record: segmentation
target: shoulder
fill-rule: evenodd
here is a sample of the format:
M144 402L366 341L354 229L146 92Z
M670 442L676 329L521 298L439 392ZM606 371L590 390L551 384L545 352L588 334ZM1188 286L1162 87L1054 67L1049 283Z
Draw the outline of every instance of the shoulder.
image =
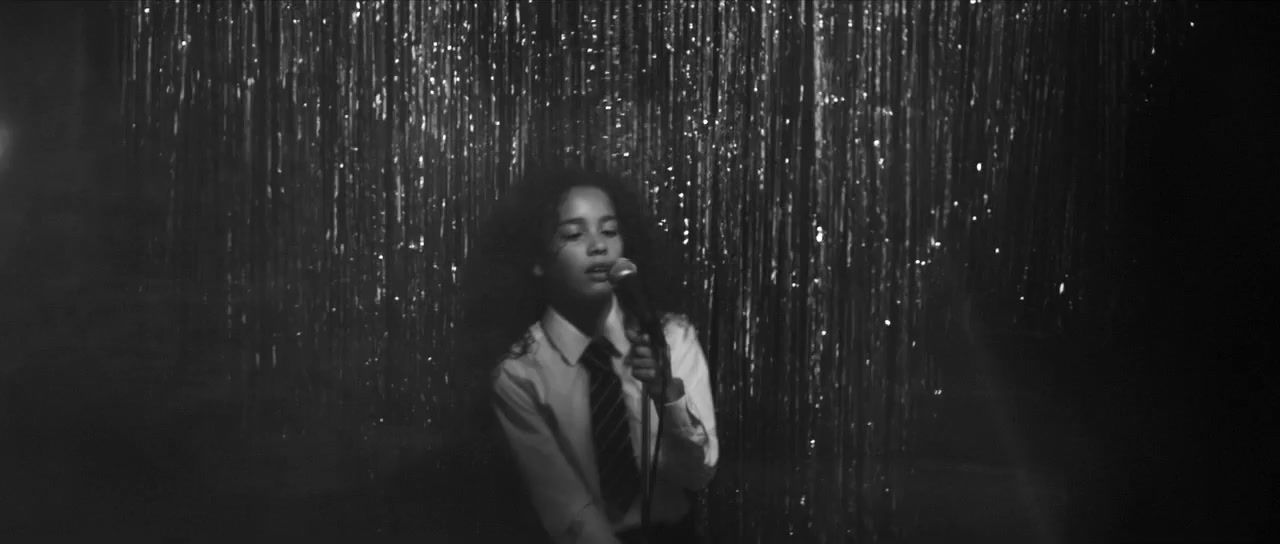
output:
M669 343L676 342L683 342L696 341L697 337L697 332L695 327L686 315L674 313L668 313L663 316L663 329Z
M544 335L539 324L534 323L520 339L513 343L502 360L498 362L492 373L492 378L499 387L505 382L521 382L530 380L537 373L540 366L540 359L539 354L546 344Z
M669 350L671 368L673 375L679 377L685 381L686 385L700 382L699 376L704 374L707 370L706 356L699 341L697 331L691 320L687 316L678 314L667 314L664 318L664 332Z
M682 330L688 328L692 328L692 323L686 315L678 313L667 313L663 315L663 320L664 328L669 329L675 329Z

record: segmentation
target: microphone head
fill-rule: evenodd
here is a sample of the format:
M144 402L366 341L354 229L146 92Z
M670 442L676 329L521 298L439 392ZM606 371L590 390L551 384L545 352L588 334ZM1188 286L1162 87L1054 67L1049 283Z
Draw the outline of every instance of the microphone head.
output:
M638 273L638 269L633 262L626 258L619 258L609 271L608 276L610 283L615 284L624 279L630 276Z

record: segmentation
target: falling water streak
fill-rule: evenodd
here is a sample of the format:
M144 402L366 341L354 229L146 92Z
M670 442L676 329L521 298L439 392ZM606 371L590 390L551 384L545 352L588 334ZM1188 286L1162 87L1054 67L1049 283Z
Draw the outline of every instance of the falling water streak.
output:
M168 207L146 247L158 270L184 294L179 329L187 336L213 328L228 348L200 362L240 386L246 432L291 435L344 424L365 437L382 421L434 431L456 403L452 349L457 275L479 218L537 153L610 166L645 190L655 213L694 264L684 273L704 346L712 358L723 454L709 502L712 529L725 541L871 540L903 534L893 522L918 423L928 421L945 376L936 339L951 326L966 329L973 298L997 300L1030 326L1053 329L1085 305L1107 303L1083 291L1106 253L1093 249L1116 218L1114 188L1124 169L1125 121L1141 105L1127 94L1187 27L1188 8L1174 4L1089 2L1006 3L692 2L309 2L210 4L139 0L116 8L130 41L121 65L126 138L147 190Z

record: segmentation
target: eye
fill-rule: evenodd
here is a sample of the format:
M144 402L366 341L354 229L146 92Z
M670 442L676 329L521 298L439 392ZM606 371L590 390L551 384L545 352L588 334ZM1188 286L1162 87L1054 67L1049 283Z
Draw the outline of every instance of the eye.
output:
M582 236L582 232L578 231L571 232L562 232L560 235L561 238L567 240L574 240L578 239Z
M604 229L602 232L605 236L610 237L615 237L619 234L617 229Z

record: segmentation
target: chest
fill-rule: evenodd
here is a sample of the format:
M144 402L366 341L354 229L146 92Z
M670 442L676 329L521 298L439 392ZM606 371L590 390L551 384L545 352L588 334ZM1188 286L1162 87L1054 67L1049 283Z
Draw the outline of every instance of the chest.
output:
M552 420L552 425L566 437L575 442L589 438L591 434L591 374L583 365L567 365L555 360L558 364L543 365L543 399L545 412ZM615 358L612 362L614 370L620 381L622 399L634 424L639 425L641 383L624 368L620 358Z

